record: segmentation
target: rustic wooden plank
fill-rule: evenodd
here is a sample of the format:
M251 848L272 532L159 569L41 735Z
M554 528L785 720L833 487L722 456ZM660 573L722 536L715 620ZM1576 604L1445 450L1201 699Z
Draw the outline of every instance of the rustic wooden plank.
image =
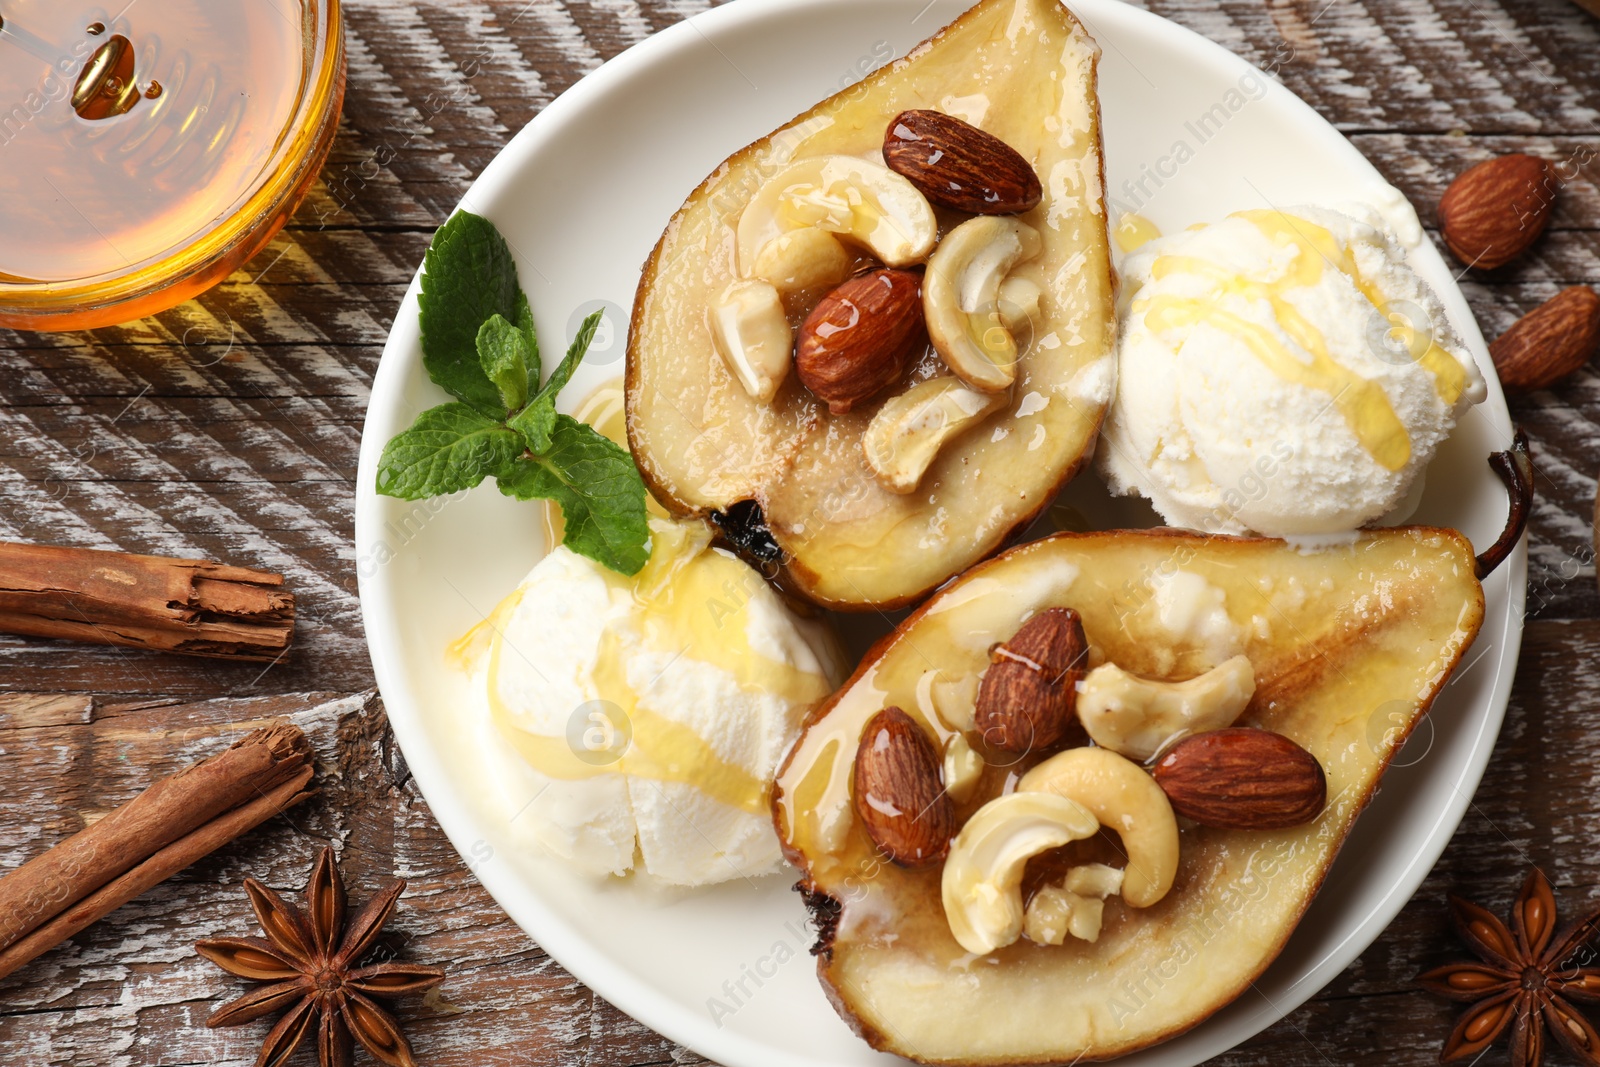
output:
M92 697L66 693L0 693L0 731L12 731L50 726L87 723L91 720L94 710L94 701Z
M1150 0L1142 5L1217 41L1260 66L1279 69L1283 81L1334 124L1351 132L1372 130L1447 133L1453 130L1585 135L1593 133L1597 120L1595 86L1600 76L1600 25L1577 8L1554 0L1513 0L1503 3L1457 0L1298 0L1270 3L1252 0Z

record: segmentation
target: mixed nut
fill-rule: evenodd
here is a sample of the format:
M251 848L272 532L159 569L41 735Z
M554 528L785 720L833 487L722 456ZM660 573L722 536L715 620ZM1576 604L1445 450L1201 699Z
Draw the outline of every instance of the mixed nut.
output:
M1481 162L1466 170L1449 186L1438 205L1439 222L1446 245L1456 257L1471 266L1492 270L1510 262L1532 245L1546 228L1554 201L1554 186L1545 161L1527 154L1509 154Z
M800 331L794 362L801 382L828 405L832 414L844 414L898 380L926 337L920 302L922 279L920 271L886 268L853 277L827 294L809 315Z
M1024 937L1044 945L1099 938L1105 899L1118 895L1128 907L1147 908L1163 898L1177 877L1181 818L1200 826L1231 830L1279 830L1313 821L1326 806L1327 779L1316 758L1288 737L1268 730L1235 726L1256 690L1249 658L1236 655L1198 676L1178 682L1138 677L1107 661L1089 670L1090 646L1077 611L1053 606L1030 616L1008 640L994 646L977 687L969 723L952 723L935 701L935 711L951 731L942 758L926 728L899 707L887 707L870 718L859 740L854 773L854 809L870 840L886 858L904 867L923 868L943 863L940 895L955 940L973 954L984 955ZM1035 856L1102 833L1116 831L1128 860L1121 870L1085 861L1023 899L1023 870ZM1025 757L1042 757L994 797L968 813L955 810L972 799L986 767L985 754L1012 766Z
M902 709L890 705L871 718L863 731L854 770L854 793L856 809L871 839L889 859L905 867L918 867L944 860L954 831L954 810L943 784L941 760L923 728Z
M1449 251L1468 266L1489 270L1505 266L1527 251L1546 230L1561 182L1559 169L1532 155L1514 153L1482 161L1463 172L1450 185L1439 202L1438 215L1442 236ZM1600 295L1586 285L1567 288L1522 318L1489 347L1501 384L1512 393L1547 388L1579 369L1600 351Z
M1060 744L1077 723L1073 717L1078 685L1084 676L1088 657L1088 645L1078 613L1071 608L1049 608L1028 619L1010 640L996 645L990 652L990 664L981 681L975 712L975 725L987 744L1011 753L1044 751Z
M1545 388L1574 372L1590 360L1600 347L1600 295L1587 286L1574 286L1566 289L1519 320L1489 347L1501 382L1509 391L1522 392Z
M903 112L890 122L881 151L887 166L913 183L932 204L977 215L1016 215L1035 208L1042 199L1042 184L1029 162L1004 141L957 118L932 110L918 109Z
M744 392L761 404L773 404L792 364L800 383L839 416L873 400L900 380L930 342L951 374L918 382L884 403L863 434L864 459L881 487L896 494L913 493L944 445L1008 403L1019 357L1017 334L1039 311L1042 289L1013 269L1040 254L1039 232L1014 217L1039 205L1043 187L1031 164L1004 141L952 115L913 109L891 119L883 142L882 161L834 154L791 163L763 183L737 220L735 248L738 276L707 308L707 324L717 351ZM941 240L935 207L975 216L954 226ZM797 331L791 314L808 304L812 307Z
M1311 754L1285 736L1270 731L1235 727L1194 734L1175 744L1155 765L1153 775L1177 813L1202 825L1225 829L1280 829L1300 825L1316 817L1325 803L1326 783L1322 767Z

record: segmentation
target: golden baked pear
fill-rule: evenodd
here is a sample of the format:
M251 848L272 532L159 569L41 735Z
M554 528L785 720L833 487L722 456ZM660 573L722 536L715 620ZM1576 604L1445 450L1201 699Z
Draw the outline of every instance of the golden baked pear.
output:
M1008 551L943 588L870 653L851 679L810 717L774 785L775 824L820 929L818 972L836 1008L874 1046L921 1062L947 1064L1038 1064L1105 1060L1163 1041L1198 1024L1246 989L1283 948L1399 745L1426 712L1480 629L1485 603L1471 546L1454 530L1410 527L1362 532L1347 545L1306 551L1277 540L1205 536L1170 530L1062 534ZM1024 623L1053 607L1076 611L1094 669L1113 663L1112 685L1170 685L1213 672L1210 697L1237 726L1276 731L1311 754L1326 774L1326 806L1310 821L1290 828L1216 829L1166 815L1141 751L1122 757L1079 736L1056 741L1067 749L1018 755L986 745L974 723L981 676L1021 661L1002 647ZM874 849L856 806L893 811L892 795L854 796L857 747L869 744L884 707L902 708L945 756L943 779L955 811L938 825L961 830L943 866L899 867ZM991 862L1007 848L1030 857L1018 881L995 877L995 902L1013 893L1011 913L979 914L988 926L955 930L948 907L953 865ZM968 846L1002 815L1036 836L1021 853L1013 840ZM1093 894L1088 925L1064 936L1061 902L1082 902ZM1069 799L1029 790L1041 776L1090 782ZM923 855L938 855L943 841L919 841ZM1056 838L1038 838L1039 826L1060 828ZM1483 560L1486 568L1505 555L1499 546ZM1030 905L1025 935L1018 906Z
M713 517L736 544L783 568L785 585L818 603L848 611L907 605L997 549L1035 516L1086 462L1114 385L1114 305L1103 191L1103 160L1096 85L1097 45L1067 9L1055 0L984 0L918 48L724 161L675 214L646 265L635 302L628 348L626 397L629 443L653 495L674 514ZM886 164L882 148L897 115L932 110L956 117L1010 145L1038 176L1014 204L1039 203L1017 215L976 214L934 206ZM871 368L829 366L804 335L807 319L837 285L870 268L914 298L925 265L928 339L903 331L905 299L884 290L895 321L893 363ZM958 123L906 121L935 137ZM791 362L796 339L806 364Z

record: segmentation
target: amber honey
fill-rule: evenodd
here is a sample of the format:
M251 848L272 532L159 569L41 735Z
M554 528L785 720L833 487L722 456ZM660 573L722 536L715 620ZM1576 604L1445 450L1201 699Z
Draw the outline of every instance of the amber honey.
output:
M168 307L218 281L262 246L281 225L314 178L335 127L343 84L343 59L337 2L304 0L118 0L110 7L63 0L0 0L0 316L0 324L28 328L79 328L130 319Z

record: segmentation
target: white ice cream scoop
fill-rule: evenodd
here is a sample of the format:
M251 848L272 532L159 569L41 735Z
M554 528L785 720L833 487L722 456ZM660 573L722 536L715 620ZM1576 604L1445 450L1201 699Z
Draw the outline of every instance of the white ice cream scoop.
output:
M1107 419L1097 464L1114 493L1145 495L1170 524L1208 531L1286 536L1341 533L1380 518L1401 502L1463 412L1486 395L1483 377L1430 287L1406 264L1401 244L1387 228L1329 210L1310 208L1246 211L1145 244L1125 261L1118 393Z
M640 866L652 877L673 885L703 885L777 870L782 860L770 813L770 782L806 711L830 692L842 674L831 637L819 625L797 618L750 566L714 547L703 523L651 521L652 554L645 569L629 579L561 547L550 553L465 646L490 736L500 749L497 773L512 828L538 847L593 875L621 874Z

